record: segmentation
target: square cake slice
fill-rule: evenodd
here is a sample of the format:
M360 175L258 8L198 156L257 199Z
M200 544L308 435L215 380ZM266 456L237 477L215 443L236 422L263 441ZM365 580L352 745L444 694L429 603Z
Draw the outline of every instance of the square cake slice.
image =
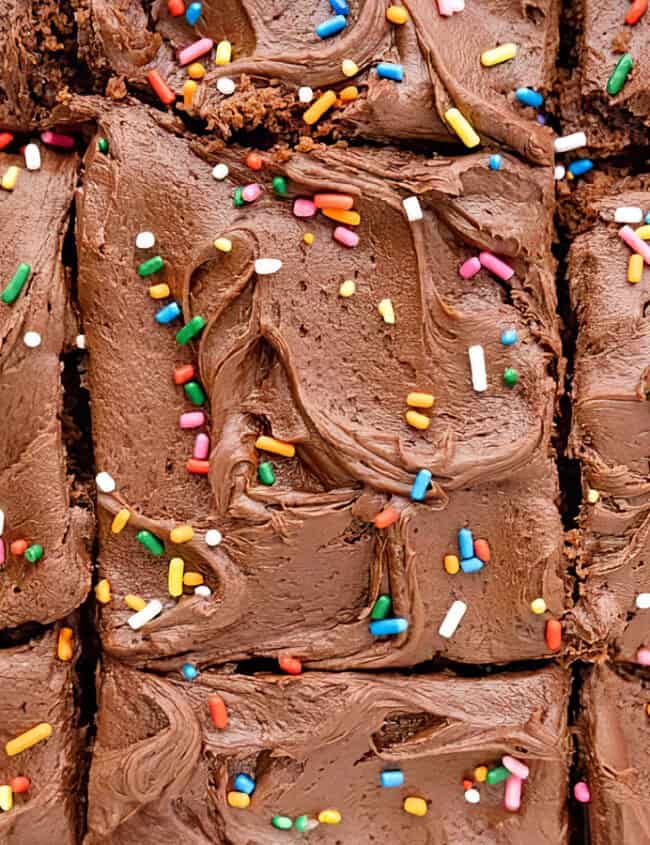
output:
M550 442L560 363L551 246L552 175L505 156L503 170L491 171L484 156L426 159L394 151L318 149L311 154L267 154L260 171L248 168L248 151L172 134L144 108L113 108L99 123L108 154L91 145L78 205L79 290L88 345L99 492L100 576L103 581L101 632L106 650L138 664L227 661L255 655L292 657L331 668L413 665L438 655L466 663L499 663L550 656L559 646L546 630L557 625L564 608L562 538ZM464 618L440 628L450 610L455 618L464 604Z
M235 845L275 845L308 831L309 842L366 845L380 841L458 845L474 841L537 845L567 843L566 797L568 764L567 711L570 674L558 668L465 680L448 675L408 676L312 672L296 678L268 675L251 677L205 672L189 684L178 676L159 676L107 662L102 678L97 738L90 777L87 845L145 845L162 840ZM510 773L504 763L526 779Z
M30 622L46 623L61 618L81 604L90 586L90 569L85 541L89 531L89 512L70 506L65 452L61 431L62 395L61 372L67 308L67 282L62 261L62 248L75 188L79 162L75 154L55 152L35 144L40 169L26 170L22 154L0 151L0 168L4 189L0 191L0 214L4 223L0 230L0 402L3 432L0 442L0 630Z
M153 5L134 0L117 5L109 0L90 0L91 13L85 31L89 59L102 78L124 79L135 88L151 90L150 83L166 105L182 95L185 109L217 128L225 137L242 128L249 130L262 126L275 132L337 131L341 137L358 136L386 141L402 140L460 144L449 110L457 110L469 124L467 146L487 142L511 149L539 164L553 161L552 133L544 124L543 101L555 82L559 3L555 0L526 3L497 0L473 0L455 15L441 14L434 0L410 0L389 13L385 0L336 0L302 0L299 6L267 0L205 0L195 21L191 4L160 2ZM322 95L327 108L319 117L311 110ZM440 8L451 5L447 0L440 0ZM335 4L344 14L334 14Z
M574 240L570 253L569 272L572 301L577 314L578 330L573 397L573 417L570 448L582 465L585 500L581 520L582 599L576 610L580 634L591 649L597 652L610 648L622 660L641 661L650 646L650 391L650 268L644 265L650 259L650 226L643 221L650 210L650 191L613 190L592 205L593 224ZM628 281L631 270L638 281ZM646 262L637 250L646 253Z
M84 770L73 683L74 664L68 658L64 661L57 657L59 630L55 628L23 645L0 649L0 830L0 841L5 845L77 845L80 835L82 808L79 786ZM66 658L74 656L76 649L69 639L70 647Z

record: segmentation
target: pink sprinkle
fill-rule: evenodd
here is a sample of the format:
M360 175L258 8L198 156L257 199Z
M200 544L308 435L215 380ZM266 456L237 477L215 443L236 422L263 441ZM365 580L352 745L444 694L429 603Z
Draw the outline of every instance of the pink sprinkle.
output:
M356 247L359 242L359 235L344 227L338 225L333 232L333 238L344 245L351 247Z
M244 187L242 191L242 195L243 199L247 202L252 202L256 200L262 193L262 189L260 185L255 183L253 183Z
M632 227L626 225L619 230L619 236L630 248L643 257L645 263L650 264L650 246L643 241L631 228Z
M516 812L520 809L521 803L522 779L513 774L507 778L505 789L505 794L504 801L506 809L512 812Z
M193 452L193 457L200 460L208 459L210 443L208 435L201 433L196 436Z
M639 648L636 655L638 664L644 666L650 666L650 648Z
M40 136L43 143L53 146L65 149L72 149L75 145L75 139L71 136L50 131L44 131Z
M202 38L182 50L179 51L177 57L181 66L191 63L211 50L213 46L213 40L209 38Z
M299 198L294 201L293 212L295 216L303 218L310 217L316 214L317 209L312 200Z
M495 275L505 281L509 280L514 274L514 269L489 252L486 251L479 254L479 259L481 264Z
M189 412L185 413L180 416L180 427L183 429L189 429L201 427L205 421L205 414L201 411L196 411L194 412Z
M472 257L464 262L459 269L460 276L464 279L470 279L480 271L481 267L481 263L478 257Z
M4 565L6 557L5 554L5 548L4 541L1 537L0 540L0 566Z
M589 803L591 799L590 791L588 786L586 782L580 781L575 784L573 790L574 796L577 801L581 803Z
M509 755L505 755L502 759L503 766L513 775L523 780L527 779L529 775L529 769L526 765Z

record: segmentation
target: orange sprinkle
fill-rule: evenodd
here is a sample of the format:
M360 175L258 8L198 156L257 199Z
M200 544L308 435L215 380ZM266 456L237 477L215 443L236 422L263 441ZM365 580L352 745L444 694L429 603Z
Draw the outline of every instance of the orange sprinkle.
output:
M552 651L557 651L560 649L562 641L562 624L557 620L551 619L547 621L545 632L545 637L547 645Z
M490 547L488 541L483 539L478 539L474 541L474 552L477 557L482 561L486 563L490 561Z
M186 464L187 471L194 474L207 475L209 471L210 465L209 461L190 458Z
M380 529L386 528L399 520L400 514L398 510L389 506L375 516L374 522L375 526Z
M9 785L11 788L13 793L18 794L26 793L29 789L31 784L29 778L22 776L18 776L9 781Z
M175 101L176 97L175 93L173 92L162 78L157 70L152 70L147 73L147 79L151 87L158 97L165 105L169 105Z
M262 157L259 153L255 152L250 152L246 158L246 163L249 168L255 171L261 170L263 165L263 161Z
M5 149L14 139L14 134L7 132L0 132L0 150Z
M635 0L629 8L625 20L628 25L635 25L646 12L648 8L648 0Z
M184 14L185 10L184 4L183 0L168 0L167 6L169 11L170 15L175 16L179 16Z
M28 543L23 539L13 541L10 545L10 550L13 555L18 556L22 556L28 547Z
M278 657L278 662L281 669L288 674L297 675L302 674L302 666L301 662L298 658L286 656Z
M66 662L72 660L74 650L73 635L73 629L66 627L62 627L59 632L57 648L57 656L59 660Z
M313 201L317 208L322 209L331 209L348 210L352 208L354 203L354 199L351 195L337 194L314 194Z
M209 697L208 704L211 718L213 723L218 729L222 730L226 728L228 723L228 711L225 703L221 696L215 694Z
M466 791L471 788L472 788L473 784L473 781L469 779L463 779L462 783L464 791L465 790Z
M173 377L175 384L179 385L184 384L194 378L195 374L195 369L192 364L175 367Z

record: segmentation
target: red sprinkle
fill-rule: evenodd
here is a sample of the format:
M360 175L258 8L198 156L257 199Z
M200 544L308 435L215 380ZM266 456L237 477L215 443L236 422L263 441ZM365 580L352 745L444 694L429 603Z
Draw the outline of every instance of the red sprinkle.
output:
M169 105L175 101L176 96L159 74L157 70L153 70L147 73L147 79L151 87L158 97L165 105Z
M298 658L282 656L278 658L278 662L281 669L288 674L297 675L302 674L302 666L301 662Z
M5 149L14 139L14 134L7 132L0 132L0 150Z
M10 545L10 550L13 555L18 556L22 556L28 547L28 543L23 539L13 541Z
M400 516L400 512L396 509L389 506L375 516L374 522L375 526L380 529L386 528L399 520Z
M630 25L635 25L647 11L648 7L648 0L634 0L634 1L629 8L625 20L625 22Z
M465 790L466 791L473 787L473 781L468 779L463 779L462 783L464 791Z
M18 776L9 781L9 785L13 793L19 794L26 793L29 789L31 784L29 778L22 776Z
M482 539L478 539L474 541L474 552L477 557L482 561L486 563L490 561L490 549L489 544L486 540Z
M225 703L221 696L215 694L209 697L208 702L210 714L213 723L218 729L223 730L227 727L228 721L228 711Z
M249 168L255 171L261 170L263 165L263 160L260 154L255 152L250 152L246 159L246 163Z
M553 651L557 651L560 649L562 641L562 624L557 620L551 619L546 622L545 636L546 642L549 648Z
M193 379L195 374L195 369L192 364L175 367L173 377L175 384L180 385L184 384Z
M209 461L192 458L189 458L186 464L187 471L194 474L207 475L209 471L210 465Z
M169 11L170 15L175 16L179 16L184 14L185 8L183 0L168 0L167 6Z

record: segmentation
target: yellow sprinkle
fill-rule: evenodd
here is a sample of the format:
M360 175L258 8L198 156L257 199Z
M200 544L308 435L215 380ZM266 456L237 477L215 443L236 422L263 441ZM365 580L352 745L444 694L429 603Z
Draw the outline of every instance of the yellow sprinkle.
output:
M215 65L226 65L231 62L232 52L232 46L230 42L224 39L223 41L219 42L216 49L215 58Z
M474 769L473 776L475 781L481 783L485 782L487 777L488 769L486 766L479 766Z
M196 62L189 65L188 69L188 73L189 77L193 80L200 80L205 76L206 72L204 65L199 62Z
M303 235L303 239L304 243L310 246L314 243L315 237L313 233L308 232Z
M647 224L640 227L635 230L636 235L641 239L645 241L650 239L650 224Z
M421 798L409 796L403 801L403 808L407 813L418 816L422 816L426 815L428 808L425 800Z
M227 801L230 806L235 808L244 809L248 808L250 806L251 800L249 795L245 793L234 791L230 791L227 795Z
M303 115L303 120L309 125L316 123L336 102L337 97L334 91L329 90L323 94L307 109Z
M4 190L11 191L15 188L18 176L19 170L18 166L10 166L5 173L2 178L1 185Z
M117 534L121 532L124 528L128 522L130 517L130 512L127 508L123 508L116 514L112 522L111 529L113 533Z
M432 394L416 392L412 392L407 395L406 402L410 407L425 408L431 408L434 403L434 398Z
M214 247L218 250L225 253L230 253L232 249L232 243L230 239L223 237L219 237L214 242Z
M12 809L13 805L13 791L9 785L0 785L0 811L8 812Z
M533 600L530 605L531 610L534 614L539 615L545 613L547 607L544 599L540 597Z
M350 210L328 209L322 209L322 213L327 217L341 223L352 226L356 226L360 224L360 216L358 212Z
M201 573L191 571L189 572L185 572L183 576L183 585L187 587L193 587L198 586L204 583L204 579Z
M406 421L410 426L420 430L426 430L429 428L431 421L428 417L413 410L408 410L405 415Z
M346 280L339 286L339 295L344 298L348 298L353 296L356 291L356 283L352 280Z
M110 584L107 579L101 579L95 587L95 595L98 602L102 604L108 604L111 600L111 593Z
M129 594L124 597L124 601L128 608L134 612L138 612L143 609L147 605L146 601L142 598L136 595Z
M395 324L395 315L394 310L391 299L383 299L378 305L378 310L383 319L385 323L390 324Z
M339 92L339 98L344 102L354 101L358 98L359 94L358 88L355 86L347 86Z
M595 504L599 501L600 497L600 492L592 488L589 488L587 495L587 499L590 504Z
M638 283L642 280L643 272L644 260L642 256L636 253L629 256L627 275L627 279L629 283L634 284Z
M59 660L66 662L72 660L74 648L73 631L70 627L62 627L59 632L57 648L57 655Z
M457 574L459 570L459 558L455 555L446 555L444 558L444 565L445 571L449 574Z
M389 21L395 24L402 25L408 20L408 12L404 7L398 6L390 6L386 12L386 16Z
M320 812L318 816L318 821L323 824L339 824L342 818L340 812L334 809L327 809Z
M169 594L173 597L178 597L182 595L183 591L184 560L178 557L174 557L169 561L168 576L168 588Z
M569 171L567 169L566 176L567 180L572 180L575 178L573 174Z
M506 43L494 48L484 51L481 55L481 64L486 67L490 67L504 62L514 58L517 54L517 45L513 43Z
M5 751L8 756L14 756L49 738L52 734L52 726L48 723L40 723L33 728L23 733L6 743L5 747Z
M198 88L198 86L196 82L192 80L187 80L184 84L182 89L184 105L188 109L192 104L193 98Z
M649 717L650 716L650 703L646 705L646 713Z
M191 525L180 525L182 526L177 526L170 531L170 542L177 544L189 542L193 537L193 529Z
M295 456L295 445L281 441L269 436L261 436L256 439L255 446L258 449L283 456L291 458Z
M480 144L480 139L467 119L461 113L457 108L451 108L444 115L445 119L466 147L471 148L475 147Z
M167 298L170 294L170 289L168 285L164 283L160 283L155 285L150 286L148 292L150 297L155 300Z

